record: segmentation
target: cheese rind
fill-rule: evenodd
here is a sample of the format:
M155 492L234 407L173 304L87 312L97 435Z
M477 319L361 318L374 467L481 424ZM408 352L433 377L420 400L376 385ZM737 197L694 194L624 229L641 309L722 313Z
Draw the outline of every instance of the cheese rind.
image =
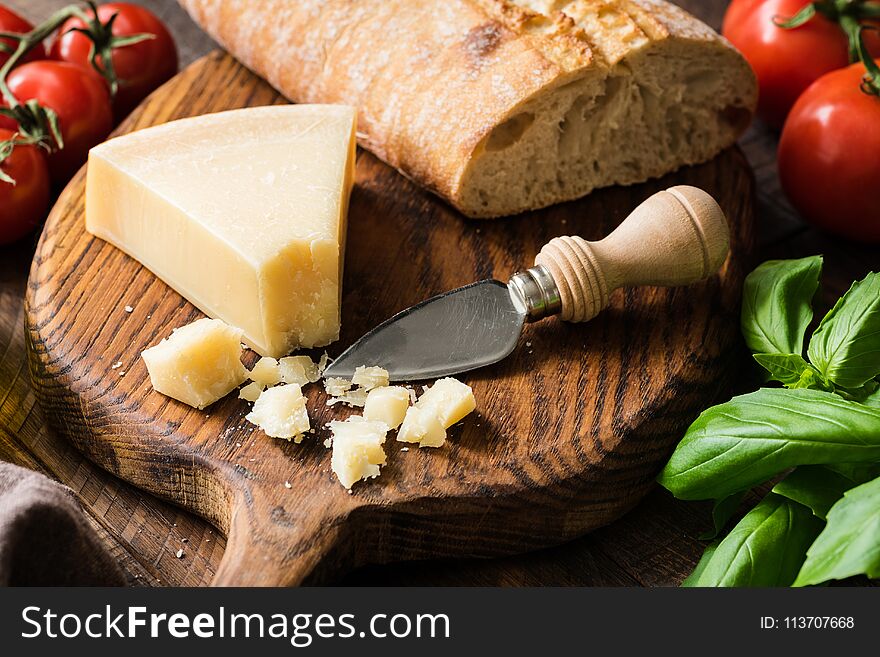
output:
M220 320L204 318L174 330L170 336L154 346L143 351L141 355L146 365L154 390L199 409L203 409L229 393L246 380L248 374L241 361L241 331L228 325Z
M385 464L386 459L383 447L388 428L383 422L369 421L359 417L353 417L343 422L334 421L329 424L333 435L332 442L331 468L345 488L350 489L356 481L377 477L380 471L379 466Z
M439 380L419 397L415 406L433 413L440 421L444 428L448 428L476 409L476 404L472 389L467 385L453 378L444 378Z
M383 422L391 429L397 429L403 421L409 406L410 397L407 389L397 386L387 386L371 389L366 397L363 416L367 420L374 420Z
M278 386L265 390L256 401L252 411L245 417L248 421L259 426L270 437L281 438L301 442L303 434L311 428L306 407L306 400L298 385L289 384Z
M90 151L86 188L86 229L132 255L204 312L241 328L246 342L262 355L281 357L296 348L326 345L338 338L346 213L355 168L355 108L331 105L292 105L243 109L184 119L134 132L105 142Z

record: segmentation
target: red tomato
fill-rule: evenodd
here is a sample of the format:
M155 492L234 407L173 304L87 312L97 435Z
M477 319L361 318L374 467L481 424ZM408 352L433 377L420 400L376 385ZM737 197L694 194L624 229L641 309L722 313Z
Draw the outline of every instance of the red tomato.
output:
M98 7L98 18L105 24L113 15L117 15L111 30L114 36L127 36L144 33L154 34L155 38L112 50L112 60L119 86L114 102L117 118L125 116L156 88L175 75L178 69L178 57L174 42L166 27L153 13L141 6L125 3L110 3ZM50 57L90 67L89 58L92 43L84 34L68 31L73 28L85 26L79 19L71 19L64 23L59 32L60 36L51 46Z
M806 220L830 232L865 242L880 242L880 205L877 201L877 191L880 187L880 104L880 98L866 94L859 87L865 72L864 64L858 63L825 75L808 88L793 107L782 132L779 150L779 167L782 186L790 200Z
M102 78L95 72L74 64L52 61L39 61L22 65L11 72L7 80L11 92L21 102L36 98L40 104L55 111L58 116L65 148L49 155L49 166L54 183L63 184L85 163L89 149L105 139L113 128L113 113L109 94ZM14 122L0 115L0 128L16 129Z
M818 14L802 26L792 29L779 28L773 19L787 19L796 15L811 0L733 0L725 16L722 32L742 53L755 71L759 82L759 116L772 127L781 127L791 107L806 88L824 74L849 65L847 38L839 25ZM874 56L880 56L880 37L872 30L864 32L866 43Z
M49 204L50 192L49 176L45 157L37 146L16 146L11 155L0 164L2 171L16 181L15 185L0 180L0 245L13 242L25 236L38 226L45 216ZM15 132L0 129L0 141L5 141L13 137Z
M29 32L33 29L33 25L10 9L0 5L0 32L23 33ZM46 55L44 47L40 44L30 51L22 62L34 61L38 59L43 59ZM4 44L14 49L18 44L12 39L0 39L0 43ZM10 55L0 50L0 67L8 60Z

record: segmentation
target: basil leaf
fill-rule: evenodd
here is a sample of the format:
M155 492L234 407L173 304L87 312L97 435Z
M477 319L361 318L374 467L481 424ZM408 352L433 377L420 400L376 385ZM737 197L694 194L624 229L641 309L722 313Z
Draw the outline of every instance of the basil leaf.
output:
M693 587L698 586L697 582L702 573L708 565L718 545L717 543L712 543L706 547L700 560L692 573L682 581L680 587Z
M833 579L842 579L863 573L870 578L880 578L880 477L846 492L843 498L834 505L828 514L827 525L808 551L806 560L794 584L798 586L814 585Z
M861 281L854 283L850 289L827 314L811 337L808 350L810 360L825 378L844 388L858 388L880 374L880 274L871 273Z
M797 354L767 353L753 354L754 359L766 370L770 373L770 379L778 381L791 388L812 388L832 391L830 387L822 378L818 371L814 368L801 356Z
M822 530L823 523L812 514L809 509L789 499L770 493L740 521L725 539L720 542L689 586L714 587L753 587L788 586L794 581L804 561L807 550Z
M740 505L747 491L742 491L733 494L723 499L716 500L712 510L713 530L707 532L698 537L702 540L710 540L714 539L720 534Z
M824 520L832 507L847 491L880 475L880 465L873 464L856 469L840 470L825 466L801 466L772 488L773 492L800 503L811 509L816 516Z
M811 301L817 288L823 260L821 256L814 256L796 260L778 260L765 262L747 276L744 283L741 329L747 345L753 353L785 353L802 354L804 334L813 316Z
M880 461L880 410L846 400L832 393L809 389L796 390L764 388L704 411L690 427L657 480L680 499L720 499L768 480L786 469L800 465Z
M876 388L873 392L869 394L863 399L862 398L862 403L868 406L876 408L880 408L880 388Z

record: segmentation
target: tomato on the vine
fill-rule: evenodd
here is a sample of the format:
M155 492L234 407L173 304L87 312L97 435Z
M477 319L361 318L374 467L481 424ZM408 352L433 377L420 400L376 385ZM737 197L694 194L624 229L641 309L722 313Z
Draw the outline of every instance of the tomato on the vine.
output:
M15 181L15 184L0 180L0 245L13 242L25 236L38 226L45 216L50 198L50 181L45 156L38 146L31 145L16 145L9 157L0 162L0 170ZM0 143L11 139L16 135L12 131L0 129Z
M806 220L832 233L867 242L880 242L880 207L876 193L880 186L880 101L880 97L866 93L860 87L866 68L861 62L825 75L808 88L792 108L782 133L779 149L779 166L781 183L788 198Z
M112 49L112 63L119 87L113 102L118 119L127 114L150 93L176 74L178 69L178 55L173 39L166 27L154 14L142 6L126 3L108 3L98 7L97 18L104 24L116 15L112 25L112 37L129 37L140 34L152 34L153 38ZM79 18L71 18L61 26L58 37L50 47L50 56L54 59L91 67L89 58L93 43L87 36L71 29L88 27Z
M723 35L741 51L756 73L759 84L759 99L758 114L768 124L774 127L781 127L791 107L808 86L828 72L848 66L850 62L847 37L839 25L819 13L803 25L789 29L778 27L777 21L792 18L808 4L811 0L733 0L726 13L722 29ZM874 57L880 56L880 36L875 30L865 30L863 34L867 47Z
M7 85L12 93L21 103L34 98L43 106L54 110L58 116L64 147L48 156L49 166L53 181L60 184L65 182L85 163L89 149L103 141L113 128L113 116L110 96L103 78L95 71L71 63L52 61L36 61L14 68L7 79ZM0 127L14 130L18 127L12 119L0 115Z
M29 32L33 29L33 25L22 17L3 5L0 5L0 32L4 32L20 34ZM17 43L12 38L2 38L0 41L0 67L9 59L10 53L6 52L7 48L10 52L17 47ZM23 62L34 61L38 59L43 59L47 56L45 50L42 44L38 44L32 49L24 59Z

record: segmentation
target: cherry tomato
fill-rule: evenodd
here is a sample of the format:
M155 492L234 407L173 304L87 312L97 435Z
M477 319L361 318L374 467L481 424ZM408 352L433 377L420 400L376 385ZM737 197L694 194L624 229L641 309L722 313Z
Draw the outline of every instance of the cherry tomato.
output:
M38 146L15 146L11 155L0 164L2 171L16 181L16 185L0 180L0 245L13 242L25 236L40 224L47 212L50 196L49 174L45 157ZM0 142L10 139L15 135L12 131L0 129Z
M880 99L861 91L860 83L865 73L864 64L858 63L825 75L808 88L793 107L783 129L779 149L779 166L781 183L787 196L806 220L830 232L865 242L880 242L880 206L877 195L880 184Z
M42 106L53 109L58 115L64 147L48 157L51 176L55 183L63 184L85 163L89 149L103 141L113 128L113 116L110 96L104 81L97 72L71 63L51 61L37 61L20 66L12 71L7 80L10 91L20 102L36 98ZM0 116L0 128L15 129L15 124L10 118Z
M33 25L23 18L11 10L0 4L0 32L23 33L29 32L33 29ZM44 46L41 44L34 47L22 61L22 63L39 59L44 59L46 56ZM18 44L12 39L7 38L5 39L0 39L0 43L4 44L13 50ZM0 49L0 67L9 59L9 54Z
M756 73L759 83L759 116L772 127L781 127L791 107L807 87L824 74L849 65L847 38L839 25L819 14L800 27L789 29L778 27L773 19L788 19L796 15L811 0L733 0L726 13L722 29L723 35L742 52ZM873 56L880 56L880 36L872 29L863 33L867 45Z
M112 35L121 37L145 33L153 34L155 38L130 45L113 49L112 60L119 86L114 102L117 118L125 116L156 88L175 75L178 69L178 56L172 36L162 22L146 8L128 3L110 3L98 7L98 19L105 24L113 15L117 15L112 27ZM60 37L51 45L50 56L54 59L90 66L89 59L92 43L85 35L69 30L84 27L83 21L73 18L64 23L59 31Z

